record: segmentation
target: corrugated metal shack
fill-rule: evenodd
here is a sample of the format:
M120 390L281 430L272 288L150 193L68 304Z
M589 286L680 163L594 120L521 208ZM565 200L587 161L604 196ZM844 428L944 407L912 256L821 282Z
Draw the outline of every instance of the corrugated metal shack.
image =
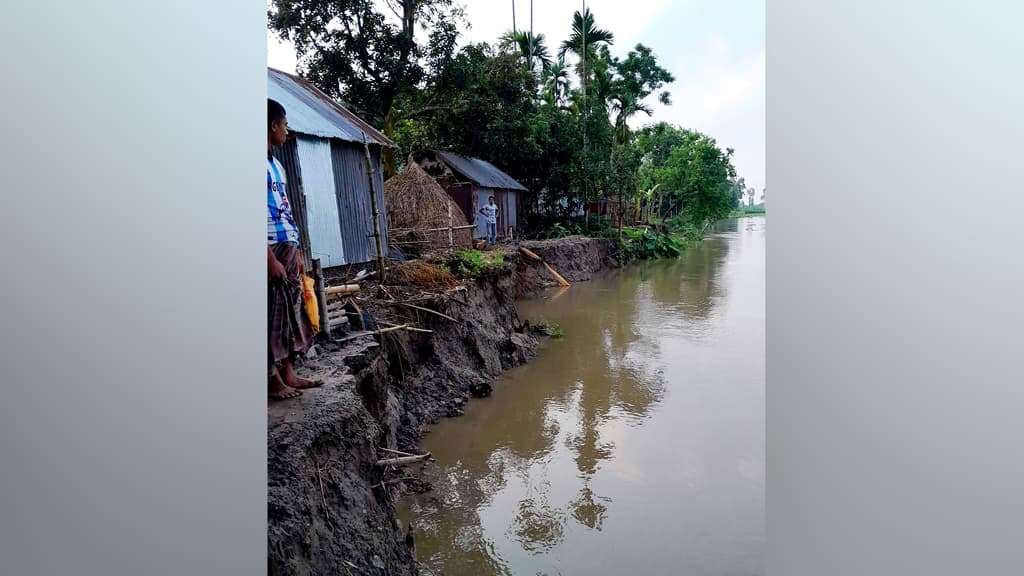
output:
M286 110L291 135L285 145L271 152L285 167L289 184L287 188L290 203L298 208L296 217L303 234L303 248L308 257L319 258L323 267L328 267L373 261L377 255L373 236L373 224L369 184L365 161L364 139L369 145L380 220L383 252L388 253L386 213L381 156L383 146L394 147L393 142L302 78L268 67L268 97L280 102Z
M449 152L434 150L415 155L416 162L436 179L460 207L470 223L476 223L478 236L482 237L486 236L486 222L478 210L488 203L488 198L493 195L499 208L498 227L498 236L507 236L517 228L517 217L521 207L520 193L527 191L527 188L487 161L477 158L469 158Z

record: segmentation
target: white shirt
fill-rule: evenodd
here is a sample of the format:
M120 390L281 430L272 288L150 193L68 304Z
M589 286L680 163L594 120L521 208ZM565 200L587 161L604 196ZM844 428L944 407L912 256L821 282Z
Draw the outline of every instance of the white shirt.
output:
M486 223L491 224L497 224L497 218L496 218L498 209L496 205L490 204L486 204L482 209L484 213Z

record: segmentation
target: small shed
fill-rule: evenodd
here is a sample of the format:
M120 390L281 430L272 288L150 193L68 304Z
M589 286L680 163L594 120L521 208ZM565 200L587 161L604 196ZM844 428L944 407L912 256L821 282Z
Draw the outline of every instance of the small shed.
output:
M444 151L434 150L418 155L416 159L420 166L435 178L461 208L468 221L477 225L477 232L480 237L486 236L486 223L479 210L488 203L489 196L494 196L499 209L498 226L498 236L509 236L518 226L518 214L521 210L521 193L528 189L489 162L478 158L471 158Z
M290 135L285 145L272 150L273 155L285 166L289 201L295 207L306 258L319 258L323 267L368 262L377 258L369 175L367 168L365 142L369 149L373 182L379 216L379 228L384 256L388 253L386 210L381 158L383 147L395 147L392 141L304 79L268 67L268 96L282 104L287 114Z
M385 194L388 206L389 236L392 244L408 252L414 253L422 249L454 246L470 246L472 242L472 229L459 206L434 178L429 175L414 161L408 161L403 172L385 181Z

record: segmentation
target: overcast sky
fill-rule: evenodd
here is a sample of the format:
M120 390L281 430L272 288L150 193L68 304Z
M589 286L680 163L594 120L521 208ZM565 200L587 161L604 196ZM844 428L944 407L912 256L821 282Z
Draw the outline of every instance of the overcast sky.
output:
M655 109L652 117L641 116L630 123L635 126L662 121L701 131L715 138L722 147L735 149L734 163L740 176L760 192L765 187L765 95L764 0L648 0L628 2L608 0L591 0L586 3L594 15L596 26L614 31L616 40L610 51L621 58L639 42L651 47L660 63L677 78L668 88L672 94L672 106L663 106L652 96L648 102ZM465 6L470 27L460 40L461 44L486 41L493 44L502 33L512 27L512 1L480 0L458 0ZM573 12L582 8L582 0L536 0L533 7L533 28L535 33L543 33L552 52L570 34ZM268 63L272 67L291 72L295 71L296 57L291 46L281 43L268 32ZM514 2L517 28L530 27L530 0L518 0Z

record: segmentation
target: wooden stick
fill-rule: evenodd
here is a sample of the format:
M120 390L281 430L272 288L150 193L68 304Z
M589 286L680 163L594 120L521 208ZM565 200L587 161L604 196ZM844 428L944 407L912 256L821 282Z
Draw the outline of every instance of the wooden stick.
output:
M520 252L529 257L537 261L543 261L543 259L538 255L524 247L519 247Z
M354 323L350 317L349 322L356 328L362 330L366 330L366 325L362 310L355 301L351 301L351 304L355 312L356 320Z
M457 319L452 317L434 310L429 309L402 302L395 302L390 304L403 306L430 313L441 317L457 323L462 323Z
M441 232L448 231L450 227L444 227L442 228L428 228L424 229L414 228L395 228L389 229L393 233L410 232L414 231L419 232ZM459 230L475 228L477 227L474 223L469 225L455 226L451 227L452 230Z
M327 297L325 291L325 284L320 259L314 259L312 263L314 282L314 289L316 296L320 319L320 331L324 339L331 340L331 334L328 313Z
M377 200L377 192L375 189L375 178L370 150L366 137L364 132L363 139L363 143L371 204L371 209L373 221L373 232L372 236L375 242L378 269L382 283L385 279L385 272L386 270L384 261L385 255L383 251L380 229L380 215Z
M405 325L394 326L375 331L366 331L336 341L340 343L366 336L382 334L385 333L399 330L408 329L409 325L405 324Z
M379 460L376 462L376 466L380 467L389 466L398 466L418 462L428 458L432 455L429 452L425 454L414 456L392 458Z
M328 296L352 294L360 290L359 284L347 284L343 285L325 287L325 292Z
M565 287L569 287L571 285L567 281L546 262L542 262L547 269L556 279L561 285Z
M542 263L557 281L564 287L569 287L570 285L567 281L546 262L541 257L529 250L521 246L519 249L521 253L533 259Z
M425 329L420 328L406 325L405 329L406 331L422 333L433 333L433 330ZM393 327L397 325L387 322L381 321L378 323Z
M448 229L449 249L452 249L454 245L453 225L453 221L451 205L451 200L446 198L447 202L449 227Z
M378 450L402 456L417 456L417 455L406 452L401 451L387 448L383 447L378 447Z

